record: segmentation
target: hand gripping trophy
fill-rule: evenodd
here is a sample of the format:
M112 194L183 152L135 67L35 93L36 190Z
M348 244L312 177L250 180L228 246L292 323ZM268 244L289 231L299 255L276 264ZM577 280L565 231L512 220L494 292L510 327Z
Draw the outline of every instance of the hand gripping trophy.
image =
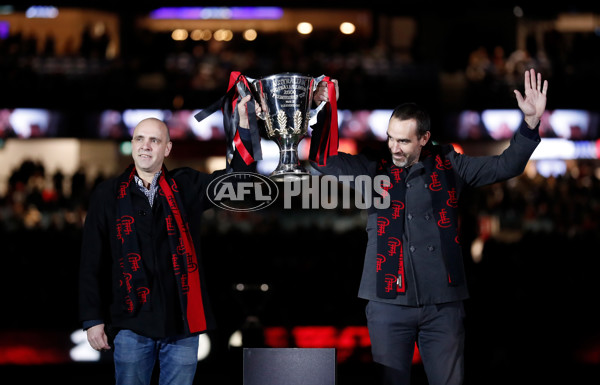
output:
M230 99L242 98L249 94L260 107L259 119L263 121L267 138L274 141L279 146L279 164L269 176L275 181L293 180L305 178L311 174L301 164L298 152L298 146L301 140L308 135L308 128L311 117L311 108L313 101L313 93L320 82L325 81L329 82L329 78L324 75L316 78L295 73L281 73L254 80L235 71L232 75L228 94ZM337 151L337 143L329 144L331 138L337 142L337 105L333 96L333 106L329 106L329 119L332 133L326 137L328 141L322 146L330 154ZM196 117L200 121L208 114L212 113L213 108ZM320 162L326 158L327 154L323 153L314 157ZM235 109L231 108L229 114L224 114L224 119L228 119L228 115L236 115ZM227 101L222 99L221 105L226 107ZM251 123L256 120L253 116L248 116ZM236 126L228 121L226 127ZM323 108L324 101L318 108Z

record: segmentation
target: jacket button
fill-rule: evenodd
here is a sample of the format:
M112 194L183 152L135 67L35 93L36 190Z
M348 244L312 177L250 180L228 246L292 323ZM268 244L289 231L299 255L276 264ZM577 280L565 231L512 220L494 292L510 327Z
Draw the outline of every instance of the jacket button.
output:
M428 245L427 248L429 251L434 251L435 247L431 245Z
M407 217L410 221L413 217L412 214L409 213L407 216Z
M140 216L144 216L146 215L146 211L144 210L139 210L138 213Z
M429 214L425 214L424 218L427 220L429 220L430 219L430 215Z
M415 247L411 245L409 248L410 251L413 252L417 249Z

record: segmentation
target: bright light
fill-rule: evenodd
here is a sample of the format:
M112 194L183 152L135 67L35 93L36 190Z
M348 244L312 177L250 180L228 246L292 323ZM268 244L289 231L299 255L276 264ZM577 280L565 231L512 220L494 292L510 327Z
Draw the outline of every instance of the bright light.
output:
M531 157L532 160L547 159L577 159L575 142L564 139L554 138L544 138L536 148Z
M278 7L162 7L150 12L149 17L152 19L167 19L196 20L200 19L227 20L274 20L281 19L284 12L282 8Z
M454 148L455 151L460 154L464 154L464 150L462 146L460 144L456 143L451 143Z
M356 29L355 25L353 23L347 22L343 22L340 26L340 31L344 34L345 34L349 35L354 33Z
M212 37L212 32L209 30L203 30L195 29L197 30L193 30L190 34L190 38L195 41L201 41L199 40L207 41L211 39Z
M59 13L58 9L53 6L31 6L26 10L25 14L26 18L57 18Z
M243 38L248 41L254 41L257 37L257 31L253 29L249 29L243 32Z
M218 41L228 41L232 40L233 36L233 32L230 30L224 29L220 29L214 32L214 39Z
M124 141L126 142L122 142L119 147L120 153L125 156L128 156L132 154L132 145L131 141Z
M184 29L176 29L172 32L171 36L173 40L177 41L181 41L186 40L188 36L188 32Z
M199 344L198 353L197 357L198 361L201 361L208 357L211 351L211 342L209 336L206 334L203 334L199 335Z
M230 8L224 7L208 7L200 9L200 19L232 19L232 12Z
M499 109L495 110L484 110L481 114L482 120L489 134L496 140L509 139L512 135L519 127L523 118L522 112L517 109Z
M229 346L232 347L241 347L242 345L242 333L240 330L236 330L230 337L229 342Z
M48 110L42 109L20 108L16 108L9 117L9 121L16 133L21 137L30 137L32 134L32 126L38 126L43 133L47 130L50 118L50 114Z
M570 110L556 109L550 114L549 121L550 125L554 131L559 137L564 138L578 139L586 136L590 122L590 117L587 111L583 110Z
M135 127L142 119L153 117L164 121L167 117L165 111L156 109L129 109L122 112L122 119L125 124L128 128L130 134L132 135Z
M551 177L549 176L557 177L565 174L567 170L567 166L565 160L553 159L541 159L536 162L536 169L540 175L546 178Z
M480 237L477 237L473 242L471 246L471 255L474 262L477 263L481 262L483 250L485 245L485 241Z
M310 34L313 30L313 25L307 22L302 22L297 25L297 31L301 34Z
M72 343L77 345L71 349L69 353L72 360L77 362L86 361L99 361L100 357L100 352L93 349L89 344L87 338L87 332L81 329L78 329L71 333L70 337Z

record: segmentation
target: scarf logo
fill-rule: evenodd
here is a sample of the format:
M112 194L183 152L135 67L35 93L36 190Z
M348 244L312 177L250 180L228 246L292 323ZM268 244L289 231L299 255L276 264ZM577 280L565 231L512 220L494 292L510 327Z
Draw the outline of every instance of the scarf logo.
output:
M129 182L122 182L120 183L119 192L117 198L117 199L121 199L127 196L127 190L129 186Z
M439 213L440 217L440 218L437 223L439 227L443 228L447 228L451 226L451 221L449 217L447 215L447 210L445 209L441 209Z
M191 254L188 254L187 258L188 272L192 273L196 271L198 269L198 265L195 263L194 262Z
M178 261L178 256L177 254L173 254L172 257L172 262L174 270L174 274L177 275L181 274L180 269L180 267Z
M166 226L168 235L175 235L176 233L176 229L174 224L172 215L169 214L167 217L165 217Z
M401 245L401 241L398 238L394 237L390 237L387 243L389 247L388 254L390 256L394 256L392 255L396 254L398 247L402 246Z
M132 278L132 275L128 273L123 273L123 277L125 281L124 283L127 291L128 293L131 292L132 287L130 282ZM120 286L123 286L123 280L120 280Z
M134 309L134 307L133 302L129 296L126 296L125 298L126 308L129 313L133 313Z
M439 176L437 172L433 172L430 177L431 177L431 182L429 185L430 190L433 191L439 191L442 189L442 185L439 179Z
M180 255L186 255L188 254L183 240L182 237L179 237L179 243L176 247L177 254Z
M170 208L174 215L179 215L179 210L177 204L173 195L168 195L170 196L166 196L166 198Z
M456 190L457 189L453 188L449 190L448 191L449 198L446 202L449 207L453 207L454 208L458 207L458 201L456 195Z
M182 293L185 295L187 295L189 291L188 276L188 274L187 273L183 273L182 275L181 273L181 283Z
M381 271L382 263L384 263L386 262L386 258L385 255L381 254L377 254L376 270L377 272Z
M393 175L395 182L400 182L401 178L400 175L403 171L403 169L398 167L393 167L390 169L390 173Z
M131 216L125 215L117 219L116 229L117 231L117 239L121 240L122 244L124 241L124 236L126 236L132 233L133 229L132 230L132 225L135 221L133 217Z
M129 253L128 256L128 260L130 264L131 270L135 272L136 271L140 268L139 265L139 261L141 260L141 256L139 254L135 253Z
M385 198L389 196L389 190L393 188L393 185L389 179L383 178L381 180L381 185L382 197Z
M400 216L400 211L404 209L405 206L403 202L399 200L392 200L392 218L394 219L398 219Z
M398 279L395 275L391 274L386 274L384 279L385 285L385 291L388 292L388 293L393 291L394 289L394 284L396 284L398 280Z
M386 233L386 228L389 224L390 222L388 221L390 220L385 217L378 217L377 224L377 234L380 236Z
M383 159L382 158L378 164L378 170L383 170L386 166L388 162L386 161L388 160Z
M435 157L436 164L436 168L440 170L450 170L452 167L451 163L449 159L445 159L443 162L439 154Z
M138 300L141 304L145 304L147 301L148 293L149 295L150 291L147 287L141 287L137 289L137 294Z

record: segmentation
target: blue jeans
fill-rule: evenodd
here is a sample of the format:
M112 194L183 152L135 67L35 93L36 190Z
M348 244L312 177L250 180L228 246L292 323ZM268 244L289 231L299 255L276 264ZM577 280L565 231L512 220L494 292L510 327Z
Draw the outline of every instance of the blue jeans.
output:
M179 338L178 337L159 339L148 338L137 334L129 330L120 330L114 340L114 356L116 385L150 385L153 369L158 358L160 372L159 385L177 385L192 384L196 370L199 336Z

